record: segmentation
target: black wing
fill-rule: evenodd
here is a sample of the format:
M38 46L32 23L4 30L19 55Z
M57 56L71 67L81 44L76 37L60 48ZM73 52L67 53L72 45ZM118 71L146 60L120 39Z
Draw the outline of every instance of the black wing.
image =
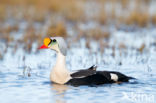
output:
M108 83L112 83L112 81L104 76L103 74L96 72L98 73L96 73L92 75L87 76L82 78L74 78L70 80L65 84L67 84L75 86L86 85L91 85L89 86L96 85L104 84Z
M95 74L96 72L96 68L98 67L94 65L89 68L84 70L79 70L76 72L71 74L71 77L74 78L80 78L84 77Z
M131 79L135 79L131 77L129 77L119 72L109 71L94 71L94 73L90 73L90 76L89 73L87 75L86 73L84 77L83 78L81 73L81 77L76 77L76 76L67 82L66 84L69 84L74 86L85 85L97 85L104 84L113 83L124 82L128 82L130 78ZM118 79L116 80L113 79L111 74L112 74L116 75Z

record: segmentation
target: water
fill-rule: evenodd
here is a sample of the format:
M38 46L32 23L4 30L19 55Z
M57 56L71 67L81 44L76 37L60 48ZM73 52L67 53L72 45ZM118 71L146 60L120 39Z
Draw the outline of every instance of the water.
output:
M118 71L130 76L137 78L137 80L133 80L128 83L116 84L106 84L98 86L93 87L87 86L82 86L76 87L65 85L52 84L49 79L50 70L54 66L55 62L56 56L55 52L50 50L43 50L36 53L26 54L23 49L18 49L16 53L12 53L12 48L9 48L4 58L0 63L0 99L1 103L11 103L9 102L18 103L81 103L86 102L93 103L101 103L105 102L114 103L156 103L156 66L156 47L153 43L155 42L156 38L156 33L153 29L149 35L148 31L139 32L134 32L114 31L109 41L109 46L115 44L114 50L110 47L104 49L104 53L100 53L99 49L99 45L94 40L91 44L90 42L91 48L87 49L85 45L86 39L82 38L81 40L76 43L72 44L68 51L67 58L67 67L71 70L76 70L89 67L94 64L98 64L98 70L111 70ZM135 47L139 48L143 42L146 46L141 54ZM119 49L118 46L121 42L125 44L129 48L123 49ZM35 45L34 48L38 48ZM114 51L114 57L112 55Z

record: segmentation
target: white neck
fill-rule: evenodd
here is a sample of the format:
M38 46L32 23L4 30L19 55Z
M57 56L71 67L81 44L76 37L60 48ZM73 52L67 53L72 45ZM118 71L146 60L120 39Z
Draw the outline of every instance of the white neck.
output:
M57 53L57 58L56 63L51 72L50 77L51 81L59 84L64 84L71 79L70 73L69 72L66 68L66 57L60 52Z

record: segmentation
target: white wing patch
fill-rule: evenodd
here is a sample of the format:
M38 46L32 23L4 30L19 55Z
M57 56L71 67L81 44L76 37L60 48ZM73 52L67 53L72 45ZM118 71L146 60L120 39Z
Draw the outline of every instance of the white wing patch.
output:
M116 74L110 73L111 79L111 80L116 81L118 81L118 76Z
M78 77L72 77L75 78L83 78L88 76L80 76Z

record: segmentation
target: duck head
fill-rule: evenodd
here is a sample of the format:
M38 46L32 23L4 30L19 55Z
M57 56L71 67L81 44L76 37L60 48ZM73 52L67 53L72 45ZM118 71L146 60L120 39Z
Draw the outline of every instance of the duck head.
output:
M38 49L49 49L54 50L58 53L62 53L65 57L66 56L67 46L65 41L63 37L52 37L50 38L44 38L43 45Z

